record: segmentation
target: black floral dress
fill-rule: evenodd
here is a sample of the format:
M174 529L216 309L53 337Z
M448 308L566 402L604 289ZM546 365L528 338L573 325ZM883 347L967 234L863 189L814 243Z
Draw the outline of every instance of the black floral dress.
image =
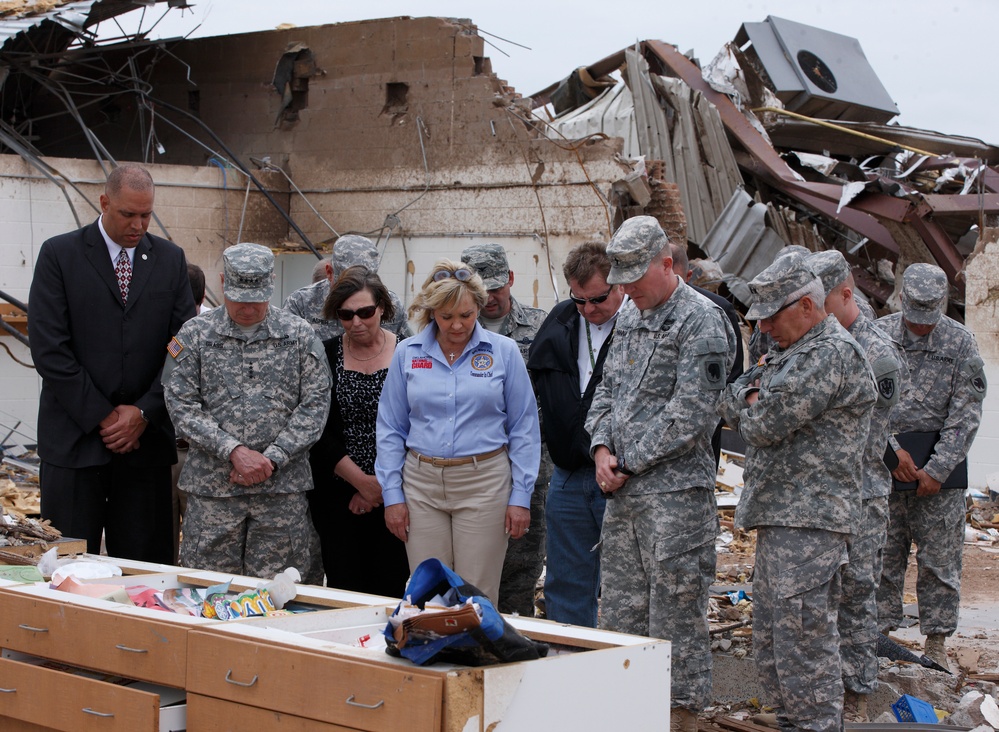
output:
M345 456L349 456L366 474L373 474L376 451L375 431L378 402L387 372L386 368L370 374L344 369L342 335L324 342L332 373L332 398L330 414L322 436L309 453L315 489L309 493L313 522L320 537L327 585L337 588L401 598L409 575L409 566L404 544L386 528L382 505L359 516L349 510L350 499L358 492L352 485L335 475L334 467Z

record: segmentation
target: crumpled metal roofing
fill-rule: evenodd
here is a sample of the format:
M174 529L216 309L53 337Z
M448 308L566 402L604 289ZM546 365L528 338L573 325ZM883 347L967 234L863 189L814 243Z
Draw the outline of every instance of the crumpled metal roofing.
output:
M4 6L11 3L0 3L0 19L0 48L4 47L9 41L21 33L36 27L46 20L50 20L79 33L85 32L85 25L90 15L92 7L98 0L49 0L45 2L32 2L24 5L22 9L4 11Z

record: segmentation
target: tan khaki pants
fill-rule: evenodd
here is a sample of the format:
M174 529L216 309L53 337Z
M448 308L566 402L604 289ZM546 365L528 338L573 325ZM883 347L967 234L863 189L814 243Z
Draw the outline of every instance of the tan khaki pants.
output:
M491 458L464 465L442 468L421 461L411 452L407 455L403 471L403 481L410 523L407 551L411 573L425 559L436 558L451 568L467 582L475 586L495 604L498 600L499 585L508 539L505 529L506 511L512 487L509 455L505 452Z

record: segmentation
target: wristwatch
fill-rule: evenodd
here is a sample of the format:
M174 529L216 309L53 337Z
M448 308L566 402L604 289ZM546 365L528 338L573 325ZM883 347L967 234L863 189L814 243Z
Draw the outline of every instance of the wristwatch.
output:
M139 409L140 417L144 422L148 423L150 421L149 420L142 409Z

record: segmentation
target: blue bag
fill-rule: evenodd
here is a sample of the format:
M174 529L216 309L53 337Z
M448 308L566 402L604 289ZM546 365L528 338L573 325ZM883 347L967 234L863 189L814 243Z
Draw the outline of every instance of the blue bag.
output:
M479 589L467 583L451 569L435 558L424 560L414 571L405 591L405 600L396 607L392 617L398 616L404 605L410 603L423 609L428 601L439 595L452 605L464 605L470 600L479 608L478 618L468 620L471 612L461 612L462 620L451 623L454 631L446 634L430 632L409 637L404 645L398 642L393 622L389 622L384 630L389 654L404 657L419 665L427 664L444 654L441 660L448 660L469 665L480 665L484 663L533 660L547 655L548 644L536 642L522 635L508 623Z

